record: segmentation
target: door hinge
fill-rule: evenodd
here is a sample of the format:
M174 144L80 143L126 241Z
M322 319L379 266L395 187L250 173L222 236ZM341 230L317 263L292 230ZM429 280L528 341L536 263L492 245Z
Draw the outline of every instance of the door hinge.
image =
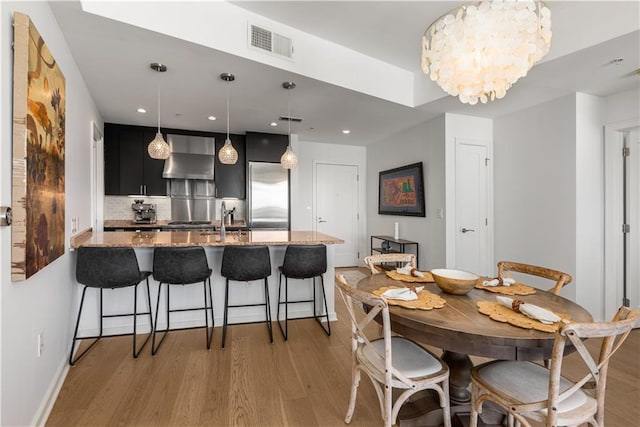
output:
M357 259L360 259L360 254L361 253L357 252Z
M488 226L488 218L485 218L485 225Z
M357 174L356 177L356 181L359 182L359 174Z
M485 166L488 166L488 163L490 159L489 158L485 158Z
M630 155L630 147L623 147L622 152L623 157L629 157Z
M626 233L630 233L630 224L623 224L622 227L622 232L626 234Z

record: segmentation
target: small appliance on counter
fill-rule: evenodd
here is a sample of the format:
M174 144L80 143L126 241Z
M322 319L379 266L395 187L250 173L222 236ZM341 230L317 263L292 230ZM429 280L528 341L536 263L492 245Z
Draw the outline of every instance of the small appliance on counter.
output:
M144 199L135 199L131 207L134 212L134 222L141 224L151 224L156 223L156 205L148 203L144 203Z

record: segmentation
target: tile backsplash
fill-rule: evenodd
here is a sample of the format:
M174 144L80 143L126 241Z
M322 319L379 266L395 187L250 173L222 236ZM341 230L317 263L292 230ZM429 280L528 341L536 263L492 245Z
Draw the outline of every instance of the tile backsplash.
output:
M156 214L158 220L171 220L171 199L168 197L158 196L148 197L138 196L134 197L124 196L105 196L104 201L104 216L105 220L134 220L134 211L130 208L135 199L143 199L145 203L151 203L156 205Z
M134 197L124 196L105 196L104 201L104 216L105 220L134 220L134 213L131 207L135 199L143 199L145 203L151 203L156 205L156 212L157 220L171 220L171 197L157 196L148 197L138 196ZM236 221L245 220L245 200L225 199L225 205L228 210L236 208L234 218ZM216 199L215 206L214 219L219 221L221 205L223 199Z

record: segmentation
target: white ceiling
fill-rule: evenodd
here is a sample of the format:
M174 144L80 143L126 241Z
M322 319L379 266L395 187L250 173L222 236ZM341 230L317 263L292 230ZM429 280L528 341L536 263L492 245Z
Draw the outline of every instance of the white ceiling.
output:
M442 93L442 97L412 108L162 34L83 12L80 2L51 2L52 8L88 87L106 122L156 126L156 75L148 68L151 62L165 62L170 70L159 77L162 90L162 127L225 132L226 86L217 76L223 72L232 72L237 78L231 85L231 133L253 131L287 133L286 121L273 128L268 124L287 114L287 91L281 88L282 82L294 80L298 87L292 93L292 115L304 118L302 124L292 124L292 132L299 134L299 140L360 145L371 143L446 112L495 117L576 91L603 96L634 88L640 90L640 79L635 72L640 66L640 2L550 2L554 33L551 51L544 60L511 88L504 99L485 105L468 106ZM287 1L242 1L232 3L246 10L415 73L416 85L434 85L419 69L421 36L427 26L445 12L457 6L460 2L394 1L367 2L357 1ZM613 58L625 58L620 65L609 65ZM135 113L137 107L146 107L148 114ZM188 25L187 14L175 20ZM211 113L219 118L214 122L206 119ZM340 133L345 128L352 130L350 136Z

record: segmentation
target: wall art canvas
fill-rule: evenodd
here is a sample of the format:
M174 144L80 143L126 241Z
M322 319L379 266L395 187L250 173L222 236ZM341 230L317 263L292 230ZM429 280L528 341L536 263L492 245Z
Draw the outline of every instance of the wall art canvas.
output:
M388 170L379 172L379 204L378 213L388 215L414 216L425 217L425 202L423 178L422 163L417 163Z
M13 123L13 150L12 205L14 216L12 227L12 281L25 280L65 253L65 78L43 39L27 15L15 12L14 18Z

